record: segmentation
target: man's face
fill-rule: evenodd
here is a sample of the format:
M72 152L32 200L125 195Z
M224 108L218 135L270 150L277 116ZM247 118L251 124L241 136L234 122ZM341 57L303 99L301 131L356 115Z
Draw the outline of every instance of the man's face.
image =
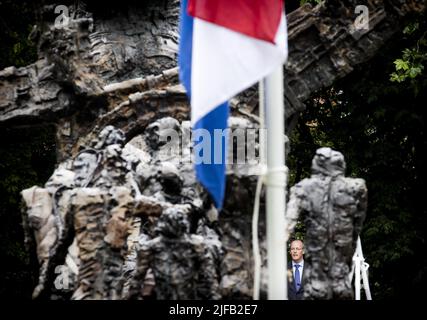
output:
M301 262L303 257L304 252L303 245L302 241L298 240L296 240L291 243L290 251L291 257L294 262Z

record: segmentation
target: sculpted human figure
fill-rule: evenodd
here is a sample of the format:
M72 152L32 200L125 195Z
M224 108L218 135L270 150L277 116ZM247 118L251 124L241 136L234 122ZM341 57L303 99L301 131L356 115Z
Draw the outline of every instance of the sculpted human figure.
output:
M160 299L220 299L218 276L215 259L210 241L214 239L204 239L202 235L190 234L190 226L187 215L190 207L185 205L172 207L163 211L157 222L154 238L145 237L141 238L138 249L137 274L137 279L144 279L147 271L151 267L155 280L155 298ZM133 287L132 294L138 294L139 287Z
M175 119L165 118L153 123L142 138L147 147L142 157L132 145L126 145L123 131L112 126L105 127L96 138L71 159L61 164L46 184L46 189L35 187L24 192L31 228L35 231L40 262L44 266L41 270L41 284L35 291L35 297L42 291L54 299L125 299L131 297L133 292L141 293L139 297L155 297L159 299L182 297L220 299L219 281L222 247L214 225L217 218L209 214L203 215L204 205L201 188L195 185L191 163L181 162L179 157L168 152L161 156L162 146L174 150L175 145L164 145L164 136L172 130L179 130L178 137L182 135L183 130ZM65 258L56 259L56 253L50 249L59 247L61 252L69 251Z
M312 173L310 177L303 180L291 188L290 199L287 208L287 217L291 229L298 219L303 220L306 227L304 269L303 283L304 287L304 299L353 299L353 292L350 280L348 276L351 270L352 258L356 248L357 238L361 230L366 213L367 203L367 188L363 179L344 177L346 165L342 154L329 148L320 148L316 152L312 162Z

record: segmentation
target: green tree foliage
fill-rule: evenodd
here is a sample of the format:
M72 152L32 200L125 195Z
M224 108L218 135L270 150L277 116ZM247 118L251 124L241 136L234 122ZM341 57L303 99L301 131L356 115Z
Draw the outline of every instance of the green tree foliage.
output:
M420 76L424 73L425 65L427 61L427 20L420 18L411 22L404 28L403 33L407 39L416 41L415 45L404 49L402 52L402 57L397 59L394 61L395 67L395 71L391 73L390 80L394 82L402 82L410 80L411 84L415 90L418 90L416 78Z
M0 55L0 70L6 67L11 66L21 67L35 61L37 57L36 46L29 38L30 33L36 20L36 15L35 6L38 4L29 1L0 0L0 42L1 46Z
M422 293L426 282L427 269L426 244L427 210L424 202L426 186L426 119L425 112L427 97L427 77L424 69L408 81L390 81L390 74L395 71L395 57L401 52L418 46L420 37L409 38L402 36L402 41L397 41L398 37L372 61L360 67L347 78L336 83L333 87L317 92L307 104L307 109L301 116L298 126L291 138L292 148L288 163L291 170L290 185L310 175L311 160L317 147L329 146L344 153L347 164L347 176L364 178L367 182L369 198L368 211L361 238L366 260L370 265L369 274L374 299L389 298L405 298L410 291L412 297ZM427 29L423 24L423 30L418 30L422 36Z

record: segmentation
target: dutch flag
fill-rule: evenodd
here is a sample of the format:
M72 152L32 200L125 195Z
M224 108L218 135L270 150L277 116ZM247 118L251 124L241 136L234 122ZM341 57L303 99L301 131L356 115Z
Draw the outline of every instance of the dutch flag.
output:
M181 0L180 41L178 58L180 73L180 79L186 89L191 105L191 121L193 132L202 130L210 133L209 150L203 147L202 152L208 152L208 156L199 154L194 154L196 177L211 195L218 210L222 207L225 190L226 149L226 139L214 139L214 130L226 130L229 110L227 101L235 95L254 84L283 64L287 57L287 42L286 17L283 11L283 0ZM193 135L195 148L199 143L206 143ZM201 157L210 161L196 161Z

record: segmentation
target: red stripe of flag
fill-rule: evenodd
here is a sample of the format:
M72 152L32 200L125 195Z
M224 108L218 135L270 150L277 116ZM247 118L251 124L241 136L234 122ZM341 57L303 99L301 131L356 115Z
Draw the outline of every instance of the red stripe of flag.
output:
M274 43L275 36L281 19L283 4L283 0L189 0L188 9L189 15L224 27L251 37Z

